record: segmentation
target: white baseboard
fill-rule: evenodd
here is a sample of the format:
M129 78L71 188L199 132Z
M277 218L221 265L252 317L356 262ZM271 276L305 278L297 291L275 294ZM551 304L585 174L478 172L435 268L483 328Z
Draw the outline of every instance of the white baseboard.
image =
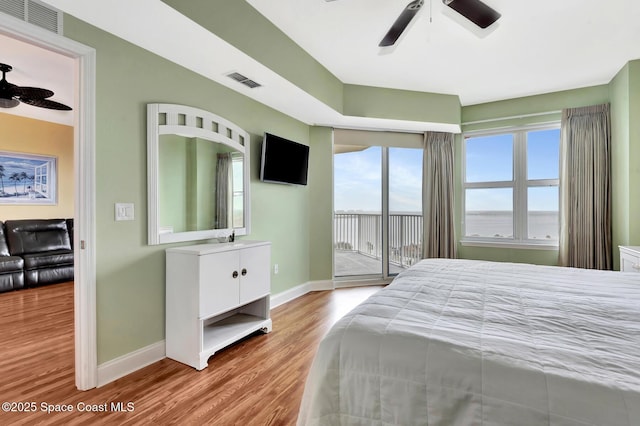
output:
M306 294L312 291L334 290L334 284L332 280L324 280L322 281L313 281L305 283L271 296L270 301L270 305L271 309L293 300Z
M97 386L100 387L153 363L165 358L166 354L165 341L163 340L106 362L98 366L98 382Z
M310 291L320 291L333 290L335 289L335 285L333 280L324 280L320 281L313 281L309 283L310 287Z
M390 284L393 279L391 278L387 279L383 279L376 279L364 280L357 281L343 280L335 281L334 286L335 289L344 288L350 288L366 286L381 286Z

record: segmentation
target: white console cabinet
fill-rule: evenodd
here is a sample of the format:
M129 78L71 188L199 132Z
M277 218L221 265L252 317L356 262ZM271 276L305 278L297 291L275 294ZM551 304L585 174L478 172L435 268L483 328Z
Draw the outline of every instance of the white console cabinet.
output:
M270 332L272 328L270 316L270 243L258 241L241 241L233 243L205 244L166 249L166 356L200 370L205 369L209 357L219 350L256 331Z

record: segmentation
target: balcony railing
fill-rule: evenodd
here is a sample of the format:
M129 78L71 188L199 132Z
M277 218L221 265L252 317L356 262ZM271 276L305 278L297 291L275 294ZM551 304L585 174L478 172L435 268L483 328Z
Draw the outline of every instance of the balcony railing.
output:
M335 212L334 217L334 238L335 250L339 251L352 252L378 259L382 258L382 216L378 213L351 213ZM421 259L422 249L422 215L413 213L398 213L389 215L389 263L402 268L407 268Z

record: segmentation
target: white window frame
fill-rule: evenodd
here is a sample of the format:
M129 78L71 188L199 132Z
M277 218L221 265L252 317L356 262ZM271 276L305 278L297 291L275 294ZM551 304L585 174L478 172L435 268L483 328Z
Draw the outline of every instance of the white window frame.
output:
M550 124L521 126L498 129L492 129L464 132L462 136L462 234L461 245L466 246L477 246L511 248L541 249L545 250L558 249L558 240L551 240L531 239L527 238L528 228L528 188L554 186L560 188L560 179L527 179L527 133L535 131L551 130L560 128L560 122ZM466 236L466 190L477 188L513 188L513 238L495 237L478 237ZM502 135L513 134L513 175L511 181L466 182L466 139L471 138ZM560 163L557 168L560 170Z

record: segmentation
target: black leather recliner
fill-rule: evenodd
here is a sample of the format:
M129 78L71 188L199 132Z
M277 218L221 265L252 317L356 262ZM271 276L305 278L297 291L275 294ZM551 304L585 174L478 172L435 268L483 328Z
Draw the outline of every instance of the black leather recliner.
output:
M19 289L24 287L24 275L23 271L24 267L24 259L18 256L12 256L8 247L5 236L3 223L0 221L0 292L2 292Z
M73 280L74 274L74 256L66 219L45 219L43 220L6 220L5 225L6 238L10 255L19 256L24 260L24 285L29 287Z

